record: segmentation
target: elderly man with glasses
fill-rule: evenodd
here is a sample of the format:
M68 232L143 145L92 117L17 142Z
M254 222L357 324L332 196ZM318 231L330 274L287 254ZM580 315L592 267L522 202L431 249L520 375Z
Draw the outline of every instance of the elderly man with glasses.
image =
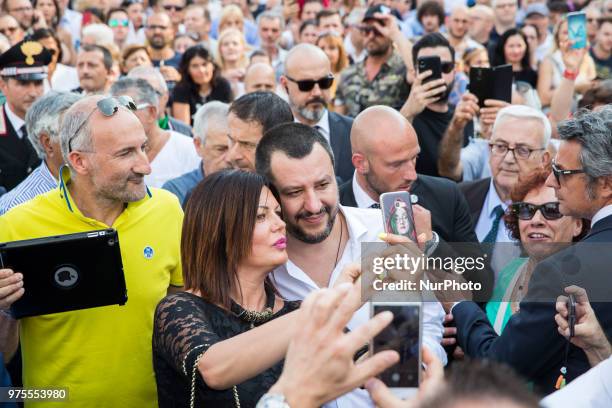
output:
M112 98L90 95L75 103L64 115L60 127L60 143L66 166L61 168L59 187L13 209L0 218L0 242L5 242L111 228L119 232L125 280L129 297L126 305L91 308L23 319L18 322L10 317L9 307L28 290L28 278L18 271L0 268L0 318L8 320L9 331L6 338L13 342L20 340L23 359L23 383L26 388L55 383L68 388L71 407L90 407L98 405L130 407L157 407L156 389L151 356L151 341L154 311L158 302L169 293L182 287L182 272L179 246L183 213L175 196L163 190L145 187L144 177L152 171L146 154L147 136L133 109L138 109L129 97Z

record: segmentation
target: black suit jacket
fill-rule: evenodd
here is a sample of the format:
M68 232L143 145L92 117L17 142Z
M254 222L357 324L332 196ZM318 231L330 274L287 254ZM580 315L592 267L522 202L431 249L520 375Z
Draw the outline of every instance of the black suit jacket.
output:
M465 197L469 207L470 214L474 228L475 228L479 218L487 195L489 190L491 178L490 177L484 179L460 183L459 188Z
M4 186L8 192L22 181L40 164L40 160L27 137L19 138L16 131L7 117L5 111L5 105L2 105L0 121L0 186Z
M555 320L555 300L558 295L564 294L563 289L572 284L585 288L598 319L609 339L612 335L612 281L610 277L612 261L612 252L608 249L612 240L612 216L608 216L595 224L591 232L583 241L548 258L537 266L530 281L527 295L520 305L520 312L512 315L500 337L496 334L483 311L471 302L461 302L452 309L457 328L457 341L468 356L480 358L488 358L508 364L535 384L538 390L547 393L553 392L564 358L564 352L567 342L557 331ZM591 368L582 350L572 345L569 352L567 364L567 379L572 380Z
M456 183L444 178L423 175L419 174L417 180L413 183L410 192L418 197L418 204L431 212L432 230L436 232L440 238L440 244L433 255L441 257L452 256L450 257L463 256L477 257L481 254L466 200L458 188ZM487 268L479 272L465 273L466 279L482 283L484 289L478 294L479 300L487 300L492 290L494 277L491 270ZM351 179L339 187L340 204L347 206L357 207ZM448 245L453 243L471 243L474 245Z
M350 139L350 135L353 119L330 111L328 116L329 120L330 140L331 147L334 154L335 162L335 173L342 181L346 181L352 178L354 171L354 167L352 163L352 153Z

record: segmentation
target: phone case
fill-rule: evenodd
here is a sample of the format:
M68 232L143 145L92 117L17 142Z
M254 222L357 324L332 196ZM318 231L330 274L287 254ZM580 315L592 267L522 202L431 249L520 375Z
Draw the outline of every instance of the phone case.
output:
M421 73L428 70L432 70L432 74L422 82L425 83L438 79L442 79L441 64L441 60L439 56L428 56L424 57L417 58L417 64L418 72Z
M571 48L578 49L587 48L586 16L585 12L574 12L567 15L568 27L568 36L570 40L574 42Z
M403 191L384 193L380 196L380 202L385 230L388 233L405 236L417 243L413 213L411 205L411 197L409 192Z

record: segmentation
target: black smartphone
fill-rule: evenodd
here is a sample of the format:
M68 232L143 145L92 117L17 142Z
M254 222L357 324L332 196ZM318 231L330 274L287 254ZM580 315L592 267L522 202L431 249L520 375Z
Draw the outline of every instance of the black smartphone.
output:
M371 302L371 317L384 311L391 311L394 317L391 323L380 333L374 338L370 345L372 354L385 350L394 350L398 352L401 360L378 376L391 390L398 398L406 398L415 394L418 389L421 370L422 304L410 302Z
M511 103L513 77L512 76L512 66L508 64L503 65L491 68L475 67L470 67L469 91L477 97L479 102L479 107L484 107L484 101L487 99L493 99L500 100Z
M575 296L571 293L568 297L567 303L568 313L568 323L570 331L570 338L575 336L576 313L576 303Z
M422 83L425 83L442 78L441 64L441 60L439 56L425 56L417 58L417 68L418 74L428 70L432 70L432 74L428 77L424 79Z

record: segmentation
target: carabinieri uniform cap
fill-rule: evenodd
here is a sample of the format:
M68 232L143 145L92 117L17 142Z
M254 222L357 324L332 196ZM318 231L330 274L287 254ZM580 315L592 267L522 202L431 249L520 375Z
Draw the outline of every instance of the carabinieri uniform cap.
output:
M43 80L47 78L48 66L52 59L51 53L40 43L36 41L26 40L16 44L1 55L0 56L0 76L5 77L12 77L18 80L27 81L32 81Z

